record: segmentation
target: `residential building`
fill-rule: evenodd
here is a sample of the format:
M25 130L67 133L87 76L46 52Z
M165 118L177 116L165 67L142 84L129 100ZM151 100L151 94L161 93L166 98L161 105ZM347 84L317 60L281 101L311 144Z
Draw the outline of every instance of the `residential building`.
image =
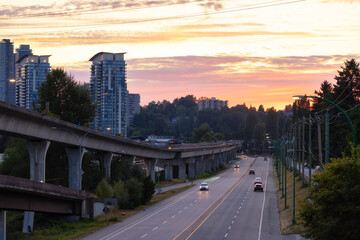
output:
M197 104L198 106L198 110L211 109L215 109L219 110L224 107L227 106L228 106L228 102L226 99L225 101L217 99L213 97L211 99L207 98L202 99L198 100Z
M10 41L10 39L2 39L0 42L0 101L3 101L11 104L15 104L15 71L13 47L13 42Z
M93 123L92 124L92 128L96 130L114 135L126 136L127 128L127 97L126 66L124 58L124 53L117 53L99 52L92 57L89 61L92 61L90 83L90 91L93 98L93 102L97 105L96 115Z
M16 49L15 58L15 63L21 58L27 55L32 55L32 49L30 49L30 45L20 45L19 48Z
M36 55L23 55L16 63L17 67L16 72L16 105L29 109L33 109L33 102L36 102L38 99L38 89L42 83L46 81L47 75L50 72L51 68L49 61L50 55L44 55L40 56Z
M127 122L127 126L130 126L133 122L134 116L139 113L140 113L140 94L132 94L128 93L128 97L127 112L127 117L128 115Z

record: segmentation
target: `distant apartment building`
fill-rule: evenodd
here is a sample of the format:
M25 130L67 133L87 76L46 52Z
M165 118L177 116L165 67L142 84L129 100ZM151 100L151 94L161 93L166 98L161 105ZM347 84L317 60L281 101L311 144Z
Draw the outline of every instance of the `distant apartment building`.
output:
M206 109L215 109L219 110L224 107L227 106L228 106L228 102L226 99L225 101L217 99L213 97L211 99L207 98L206 99L202 99L198 100L197 104L198 106L198 110L200 111Z
M0 101L3 101L11 104L15 104L15 66L13 48L14 50L13 44L14 43L9 40L11 39L2 39L0 42Z
M96 115L93 123L92 124L92 128L96 130L114 135L121 135L126 136L127 128L127 94L128 96L126 77L126 64L124 58L124 53L117 53L99 52L92 57L89 61L92 61L90 83L90 91L94 102L97 106Z
M16 71L16 105L29 109L33 110L33 102L36 102L38 99L38 89L42 83L46 81L47 75L50 72L51 68L49 61L49 55L37 56L39 55L24 55L18 59L16 63L17 68Z
M127 126L130 126L133 122L134 116L139 113L140 113L140 94L132 94L128 93L128 102L127 107L128 105L127 112L127 117L128 115L127 122Z

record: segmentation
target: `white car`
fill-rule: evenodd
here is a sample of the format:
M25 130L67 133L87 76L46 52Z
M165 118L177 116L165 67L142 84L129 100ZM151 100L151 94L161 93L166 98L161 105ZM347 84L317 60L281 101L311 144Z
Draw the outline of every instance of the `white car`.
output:
M200 187L200 191L204 190L207 191L209 190L208 183L204 183L206 182L202 183L201 183Z

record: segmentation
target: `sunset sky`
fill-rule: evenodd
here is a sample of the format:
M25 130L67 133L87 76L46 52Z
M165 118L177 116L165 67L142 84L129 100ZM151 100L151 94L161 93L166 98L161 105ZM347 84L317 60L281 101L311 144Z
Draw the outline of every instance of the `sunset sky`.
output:
M360 54L360 0L301 0L297 1L273 0L140 0L125 1L113 0L104 1L86 0L48 0L44 1L28 0L0 0L0 39L9 38L17 49L20 44L30 44L34 55L51 55L50 60L51 67L62 67L79 82L89 82L91 63L89 59L98 52L126 52L128 91L141 94L141 106L153 101L169 100L190 94L198 97L213 97L229 101L229 105L245 104L257 107L262 104L267 108L274 106L278 110L284 109L285 105L292 103L292 95L301 94L312 94L325 79L334 83L334 77L344 64L345 60L355 58L358 62Z

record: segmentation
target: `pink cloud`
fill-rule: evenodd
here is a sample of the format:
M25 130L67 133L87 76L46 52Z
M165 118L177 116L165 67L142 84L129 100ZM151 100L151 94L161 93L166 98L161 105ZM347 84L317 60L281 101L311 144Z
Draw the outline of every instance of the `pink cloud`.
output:
M262 103L266 108L274 106L277 110L292 102L292 96L298 94L312 94L320 88L320 84L325 80L332 82L334 77L344 64L345 60L353 58L358 59L360 55L312 56L260 57L233 56L228 55L210 56L185 56L154 58L127 59L127 79L129 92L141 94L141 104L145 105L152 101L160 101L164 100L172 101L176 98L190 94L198 97L215 97L229 101L230 106L244 103L257 107ZM91 63L86 64L83 62L73 67L65 67L66 71L70 72L75 75L75 79L84 82L89 82L89 68Z

